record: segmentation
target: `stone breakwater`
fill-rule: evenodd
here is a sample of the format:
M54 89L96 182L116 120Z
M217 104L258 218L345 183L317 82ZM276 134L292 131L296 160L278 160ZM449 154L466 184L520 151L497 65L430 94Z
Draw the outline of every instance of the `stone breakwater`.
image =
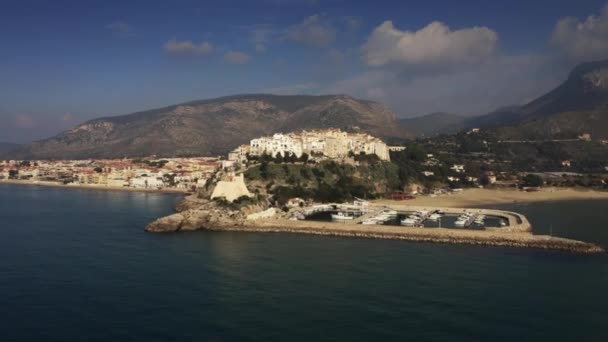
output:
M147 226L145 231L152 232L172 232L197 230L220 231L256 232L265 233L286 233L309 234L343 237L404 240L416 242L460 244L557 250L588 254L605 252L602 248L594 244L575 240L548 236L534 235L527 231L529 226L518 231L484 230L434 229L376 225L365 225L324 222L302 221L293 221L282 218L275 218L251 221L244 219L244 212L230 211L207 205L203 208L183 208L182 212L158 219Z

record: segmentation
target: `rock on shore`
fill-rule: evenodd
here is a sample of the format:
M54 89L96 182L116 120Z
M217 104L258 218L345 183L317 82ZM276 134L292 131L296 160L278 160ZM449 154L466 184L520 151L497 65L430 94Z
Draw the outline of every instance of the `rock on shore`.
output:
M158 219L146 226L145 230L149 232L174 232L179 231L182 227L185 217L179 213L178 213L164 217Z

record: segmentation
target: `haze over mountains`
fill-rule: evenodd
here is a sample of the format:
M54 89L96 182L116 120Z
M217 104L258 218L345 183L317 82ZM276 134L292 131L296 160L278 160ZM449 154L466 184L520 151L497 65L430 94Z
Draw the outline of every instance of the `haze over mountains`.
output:
M404 139L416 136L429 136L456 132L474 127L494 129L502 138L520 139L562 137L574 137L582 133L591 133L593 138L608 138L608 60L578 65L565 82L545 95L521 107L506 107L486 115L470 117L446 113L435 113L415 118L398 120L395 114L385 106L376 102L356 99L345 95L306 96L302 95L239 95L191 102L120 116L95 119L48 139L29 144L7 154L10 158L27 159L57 159L134 157L154 155L161 156L183 156L223 154L255 137L272 133L335 127L347 130L357 129L385 139Z
M3 142L0 142L0 154L2 153L6 153L16 149L20 146L19 144Z

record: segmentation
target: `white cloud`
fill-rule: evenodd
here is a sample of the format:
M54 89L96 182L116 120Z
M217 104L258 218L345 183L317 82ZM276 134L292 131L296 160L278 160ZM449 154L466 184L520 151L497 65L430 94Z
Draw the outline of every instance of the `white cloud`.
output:
M568 17L560 19L553 30L550 44L564 57L574 62L591 61L589 60L608 58L608 4L601 11L600 16L589 16L583 21L573 17Z
M405 117L416 116L439 111L466 114L485 114L501 106L522 104L545 93L561 81L566 74L566 70L546 72L542 69L547 62L544 56L530 55L532 56L509 56L497 57L474 68L468 68L448 73L438 73L419 75L413 78L404 78L391 70L378 69L362 73L333 83L321 89L319 93L343 93L358 97L380 101L392 107L398 115Z
M286 38L291 41L299 44L312 47L323 48L332 44L336 38L336 30L321 16L317 14L304 19L301 23L291 26L287 29Z
M62 121L67 122L73 121L74 119L74 117L71 113L67 112L69 113L65 113L62 117Z
M164 46L165 51L171 55L182 56L203 56L210 55L214 50L213 45L207 42L203 42L199 44L194 44L191 40L179 41L174 39L170 39Z
M224 61L225 61L232 64L245 64L249 62L250 58L251 57L247 54L242 52L236 51L228 51L224 56Z
M255 50L258 52L265 52L268 44L273 40L277 33L271 26L265 25L262 25L253 27L249 31L249 42L254 45Z
M131 37L136 35L135 32L135 28L128 24L128 23L121 21L116 21L106 25L106 27L105 28L109 30L114 34L121 37Z
M343 18L344 23L346 27L347 31L352 32L356 31L361 27L362 19L359 17L351 16L347 16Z
M334 64L341 64L345 62L345 55L341 50L331 48L328 52L328 56L330 61Z
M265 52L266 50L266 45L265 45L261 43L256 43L254 49L255 47L256 52Z
M20 128L31 128L37 126L37 124L31 115L25 114L19 114L15 115L15 126L16 126Z
M498 37L496 32L486 27L476 27L457 30L452 30L443 23L435 21L420 30L415 32L407 31L402 31L394 27L392 21L385 21L373 31L367 42L363 46L364 61L371 66L398 65L413 67L433 68L476 63L485 60L494 54Z

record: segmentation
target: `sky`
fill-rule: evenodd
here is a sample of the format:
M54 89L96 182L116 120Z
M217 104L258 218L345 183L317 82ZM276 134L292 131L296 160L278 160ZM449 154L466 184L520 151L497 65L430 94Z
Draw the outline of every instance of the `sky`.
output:
M0 0L0 141L23 143L51 136L92 118L124 114L193 100L245 93L303 94L344 94L385 103L400 117L411 117L439 111L470 115L483 114L503 106L524 104L559 84L577 63L608 58L608 4L606 0L543 0L531 1L509 0L414 1L400 0L367 1L345 0L254 0L192 1Z

